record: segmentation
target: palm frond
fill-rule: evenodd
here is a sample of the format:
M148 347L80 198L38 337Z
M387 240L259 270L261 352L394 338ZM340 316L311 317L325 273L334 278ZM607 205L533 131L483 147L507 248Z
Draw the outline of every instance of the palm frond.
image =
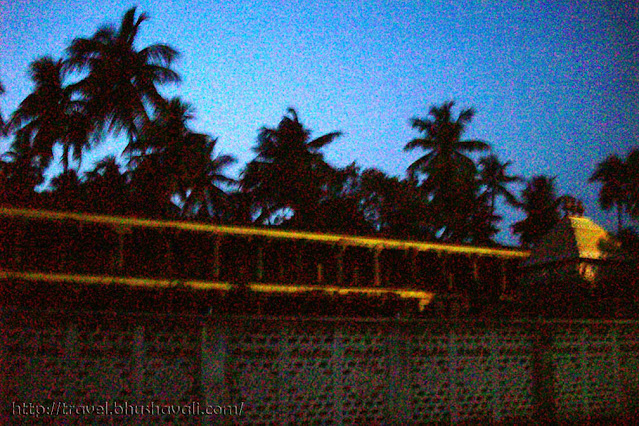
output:
M416 160L408 166L408 170L411 175L417 172L424 172L432 161L435 156L435 152L431 152Z
M409 151L419 147L423 149L433 149L437 146L435 141L434 141L429 138L415 138L406 144L403 151Z
M457 123L463 126L471 122L475 114L475 110L472 108L469 108L462 110L459 115L457 121Z
M485 151L490 150L490 146L487 142L479 140L467 140L458 142L459 150L468 152Z
M430 120L426 120L416 117L414 118L413 118L409 121L412 128L413 128L421 132L428 132L428 129L432 126L432 122Z
M233 156L229 155L220 155L215 158L216 165L217 163L221 169L235 163L237 161Z
M290 114L292 117L292 121L297 122L295 123L299 122L297 111L292 107L288 107L287 110L287 114ZM286 116L285 118L287 118Z
M332 132L327 134L326 134L315 139L307 143L307 147L314 149L319 149L333 142L337 138L344 134L341 132Z
M140 57L144 59L146 62L150 62L154 64L158 64L163 66L167 66L171 65L173 61L179 57L179 52L173 48L167 45L163 44L155 44L142 49L139 53Z

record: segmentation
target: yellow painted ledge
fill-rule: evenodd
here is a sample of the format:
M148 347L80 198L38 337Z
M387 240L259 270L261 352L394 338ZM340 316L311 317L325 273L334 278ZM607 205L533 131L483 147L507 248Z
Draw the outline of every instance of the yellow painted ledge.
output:
M71 221L86 223L100 224L123 228L131 227L180 230L187 231L208 233L214 235L227 235L265 237L280 239L313 241L334 244L382 249L397 249L423 251L428 251L508 258L526 258L530 256L530 251L513 248L497 248L399 240L370 237L360 237L343 235L246 227L215 225L195 222L160 220L81 213L0 207L0 216L28 219Z
M200 290L220 290L227 291L232 289L234 285L227 282L220 282L189 280L176 280L104 276L73 274L43 273L37 272L20 272L1 270L0 275L0 280L15 279L29 281L59 283L70 283L96 285L118 284L136 287L159 288L165 288L188 287ZM246 283L249 289L256 292L271 293L286 293L323 292L342 295L353 294L363 294L375 296L382 296L390 294L394 294L402 298L419 299L421 304L429 304L435 293L419 290L387 289L367 287L347 288L332 286L291 285L263 283Z
M171 288L183 286L196 289L211 290L228 290L232 287L229 283L221 282L214 282L190 280L183 281L177 280L142 278L108 276L50 273L3 271L0 271L0 279L16 279L41 282L71 283L95 285L102 285L115 284L126 285L135 287L164 288Z

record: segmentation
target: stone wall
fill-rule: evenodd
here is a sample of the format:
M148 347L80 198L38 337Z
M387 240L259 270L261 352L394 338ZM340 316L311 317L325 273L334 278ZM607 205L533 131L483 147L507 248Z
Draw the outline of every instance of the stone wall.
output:
M606 416L615 417L631 411L637 402L639 383L639 321L514 321L486 322L466 320L318 319L145 314L67 313L3 309L2 314L2 423L85 424L103 419L60 414L60 404L94 406L101 404L160 405L230 408L241 406L242 414L199 416L184 414L149 413L139 416L115 416L103 421L118 424L156 424L161 421L183 424L237 423L244 424L379 424L477 421L513 422L549 417L577 419ZM20 404L38 404L59 409L56 416L17 416L15 407Z

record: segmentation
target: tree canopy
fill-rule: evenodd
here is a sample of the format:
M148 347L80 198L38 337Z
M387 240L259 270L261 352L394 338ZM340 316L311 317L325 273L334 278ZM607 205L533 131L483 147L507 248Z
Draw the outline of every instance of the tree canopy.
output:
M559 208L561 201L557 195L554 182L555 178L541 175L535 176L528 181L525 188L522 192L519 206L527 215L525 219L515 223L512 227L514 233L519 234L522 245L532 247L539 243L542 237L557 224L560 218Z
M0 202L5 204L157 217L176 217L247 225L272 226L354 234L374 234L398 238L495 245L494 237L499 230L501 200L524 211L526 218L512 226L524 246L532 246L559 219L558 202L553 178L538 175L526 181L526 188L518 195L513 192L513 185L524 180L507 172L512 163L498 158L484 140L464 137L475 115L474 108L463 108L456 115L454 100L433 105L425 117L413 117L408 123L419 135L403 145L405 151L419 150L421 155L408 166L405 176L391 176L375 168L362 169L356 162L343 168L330 164L325 157L326 148L344 135L338 130L317 136L301 121L299 111L289 107L276 126L262 126L257 132L253 159L240 169L236 180L227 172L236 159L220 152L218 138L191 129L195 114L190 104L177 97L166 99L160 90L164 85L181 81L173 67L179 55L175 49L161 42L139 48L139 34L149 16L133 8L126 11L117 25L99 27L91 36L74 38L61 58L45 57L34 60L29 68L34 89L0 127L12 139L11 148L0 157ZM590 181L601 184L600 201L603 209L616 208L622 228L622 215L639 218L639 150L632 151L625 159L613 155L598 165ZM129 138L124 152L97 160L85 173L80 170L87 151L122 132ZM50 165L59 160L63 167L59 176L52 176ZM51 179L48 187L37 189L47 177Z
M614 207L617 213L618 228L616 232L621 232L623 225L623 215L627 214L634 218L639 217L639 149L634 149L628 154L627 158L623 159L613 154L598 164L589 181L601 184L599 195L599 200L601 208L605 210L609 210Z

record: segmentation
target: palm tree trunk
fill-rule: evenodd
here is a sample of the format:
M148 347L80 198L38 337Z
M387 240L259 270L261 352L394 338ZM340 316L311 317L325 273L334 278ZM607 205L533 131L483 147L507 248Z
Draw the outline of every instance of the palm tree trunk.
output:
M491 203L490 207L491 215L494 216L495 212L495 205L496 197L496 193L494 190L491 195Z
M68 171L69 165L69 145L65 143L63 150L63 155L62 159L63 165L63 171L65 175Z
M618 236L621 231L622 227L622 205L621 203L617 203L617 228Z

